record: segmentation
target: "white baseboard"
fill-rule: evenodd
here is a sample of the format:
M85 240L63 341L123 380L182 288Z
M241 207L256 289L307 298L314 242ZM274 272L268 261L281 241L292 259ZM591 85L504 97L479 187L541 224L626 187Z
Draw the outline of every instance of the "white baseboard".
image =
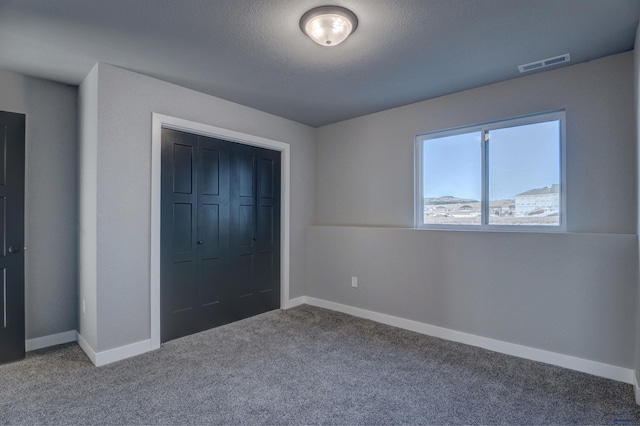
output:
M307 296L302 296L286 302L282 309L289 309L303 304L307 304L351 315L427 335L474 346L506 354L562 367L634 385L636 402L640 405L640 383L637 378L634 370L553 352L497 340L402 318ZM94 365L101 366L152 351L151 339L100 352L96 352L79 333L73 330L57 334L28 340L25 344L26 350L30 351L50 346L77 341Z
M77 334L75 330L68 331L51 335L30 339L25 340L25 349L27 352L52 346L73 342L77 341Z
M148 352L152 350L151 339L138 342L124 346L100 352L96 352L80 334L74 331L74 337L72 341L77 340L80 346L94 365L98 367ZM299 297L297 298L288 300L281 309L287 309L304 304L306 299L305 297Z
M562 367L618 381L636 385L636 391L640 392L636 384L635 374L634 370L553 352L511 343L444 328L389 315L315 298L304 296L304 303L370 320L427 335L482 348L505 354ZM639 393L636 393L637 402Z
M150 339L100 352L96 352L79 333L78 336L78 342L80 346L95 366L98 367L102 366L151 351L151 341Z
M112 349L96 353L96 360L94 364L99 367L108 364L145 353L151 351L151 339L146 340L119 347Z
M286 304L281 308L287 310L288 309L301 305L305 303L306 298L307 297L303 296L297 298L291 299L290 299L284 303Z
M96 354L92 347L89 344L82 336L80 333L77 333L77 340L79 345L94 365L96 364Z
M94 365L98 367L148 352L153 350L151 339L138 342L124 346L100 352L96 352L79 333L77 339L80 346L90 359ZM288 309L305 303L305 297L298 297L298 298L288 300L283 308L284 309Z

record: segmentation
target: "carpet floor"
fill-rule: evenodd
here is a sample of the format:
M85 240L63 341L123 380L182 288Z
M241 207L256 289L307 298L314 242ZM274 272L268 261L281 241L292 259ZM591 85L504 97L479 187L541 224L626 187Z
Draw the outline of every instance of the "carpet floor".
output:
M285 311L275 311L166 343L159 350L98 368L94 367L75 343L29 352L25 360L0 366L0 424L414 424L640 424L640 407L635 404L631 385L426 336L319 308L304 305Z

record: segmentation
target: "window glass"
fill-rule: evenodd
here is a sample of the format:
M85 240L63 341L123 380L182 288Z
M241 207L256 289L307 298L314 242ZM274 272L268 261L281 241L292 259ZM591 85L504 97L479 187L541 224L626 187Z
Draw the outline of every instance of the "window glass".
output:
M481 172L482 171L480 133L472 132L430 139L423 141L424 199L424 224L481 224L481 199L482 189Z
M488 162L489 224L505 225L560 225L560 161L559 120L532 124L487 131Z

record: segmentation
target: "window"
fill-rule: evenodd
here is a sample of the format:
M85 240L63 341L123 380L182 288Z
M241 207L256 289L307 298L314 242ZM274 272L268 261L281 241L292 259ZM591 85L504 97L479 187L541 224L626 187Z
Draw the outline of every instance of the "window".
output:
M522 230L526 229L556 231L565 229L564 181L563 176L564 112L555 112L418 135L415 142L416 175L415 179L416 227L431 228Z

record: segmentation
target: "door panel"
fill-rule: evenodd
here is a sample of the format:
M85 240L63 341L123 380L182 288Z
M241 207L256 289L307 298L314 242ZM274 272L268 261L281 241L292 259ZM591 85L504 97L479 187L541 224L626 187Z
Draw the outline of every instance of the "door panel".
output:
M220 240L219 235L220 231L219 216L219 204L202 204L201 209L202 214L200 218L201 228L201 237L204 246L205 241L208 249L215 249L220 247Z
M25 353L24 260L23 248L24 244L24 204L25 118L23 114L0 112L0 363L12 361L23 358Z
M254 163L255 157L251 155L243 154L238 156L238 162L239 196L242 197L249 197L253 198L254 194L254 182L255 176ZM243 149L243 151L250 151L250 149Z
M6 244L7 239L6 238L6 232L7 226L6 222L7 210L6 212L7 206L7 202L6 197L0 197L0 256L4 257L7 255L6 250L7 249Z
M0 328L5 329L7 326L7 317L6 319L7 305L6 292L7 288L6 275L6 269L3 267L0 271Z
M193 184L193 146L190 146L175 144L173 148L173 162L174 166L173 171L173 193L192 194Z
M265 312L280 307L280 188L280 153L268 150L260 149L257 151L258 161L257 179L258 190L256 227L257 240L255 251L257 255L257 269L256 273L261 278L256 280L257 292L256 299L257 313Z
M193 224L192 205L185 203L175 203L173 206L173 252L190 252L192 249L192 230Z
M219 195L220 179L219 167L220 159L220 151L216 150L203 148L201 151L201 162L202 184L202 194L207 195Z
M161 302L162 308L161 339L165 341L274 309L279 308L280 280L279 227L280 153L230 142L163 129L162 140L162 171Z
M194 309L195 295L195 285L196 285L193 274L193 261L185 261L183 262L174 262L173 269L173 274L171 300L171 308L172 314L177 314Z
M275 236L274 233L274 207L270 205L260 205L259 210L257 228L258 241L263 245L273 245Z
M0 186L6 186L6 174L7 173L6 166L6 161L7 139L7 135L6 131L2 132L2 137L0 137ZM2 122L2 130L6 130L6 124ZM5 114L4 112L0 112L0 115Z
M202 306L208 306L220 303L223 297L222 287L223 281L220 279L224 277L224 265L222 265L222 259L218 258L212 258L210 259L203 259L201 266L202 270L200 274L206 277L210 277L210 279L204 281L201 287L201 298Z
M273 199L275 194L274 182L275 180L275 161L271 159L265 158L260 158L258 170L258 178L259 196L262 198L269 198Z
M236 221L232 221L232 251L234 255L242 257L238 273L241 277L239 287L235 292L237 298L235 309L245 317L278 308L280 304L280 245L279 241L280 231L280 154L269 150L243 146L237 154L239 188L237 189L240 206L238 207Z
M274 290L274 271L276 267L274 263L274 257L272 252L266 252L256 255L256 275L262 278L257 281L257 286L256 290L261 293L272 291Z
M238 257L237 262L237 270L234 275L237 280L238 297L245 299L249 297L253 296L254 290L253 280L254 258L253 254L246 254Z
M241 205L239 208L237 236L237 247L240 249L247 249L252 250L254 238L253 232L254 224L254 205ZM246 254L246 250L241 252Z
M184 133L167 131L163 128L162 135L161 181L162 179L161 229L161 339L165 341L198 331L197 326L198 317L196 304L198 299L197 288L194 282L197 262L196 249L196 231L194 227L197 223L196 164L197 137Z
M198 203L199 209L197 229L198 235L198 257L199 269L197 280L199 298L198 303L198 331L205 330L228 322L229 307L226 289L229 285L228 263L229 255L228 245L229 233L226 224L229 220L229 154L225 148L223 142L212 138L198 137Z
M256 172L256 159L255 148L242 145L234 144L231 159L234 180L231 181L231 196L234 201L231 206L230 232L231 236L230 245L231 256L236 259L233 275L236 281L231 286L232 307L236 319L244 318L254 315L256 310L255 303L254 261L256 237L256 212L255 208L256 202L255 190Z

